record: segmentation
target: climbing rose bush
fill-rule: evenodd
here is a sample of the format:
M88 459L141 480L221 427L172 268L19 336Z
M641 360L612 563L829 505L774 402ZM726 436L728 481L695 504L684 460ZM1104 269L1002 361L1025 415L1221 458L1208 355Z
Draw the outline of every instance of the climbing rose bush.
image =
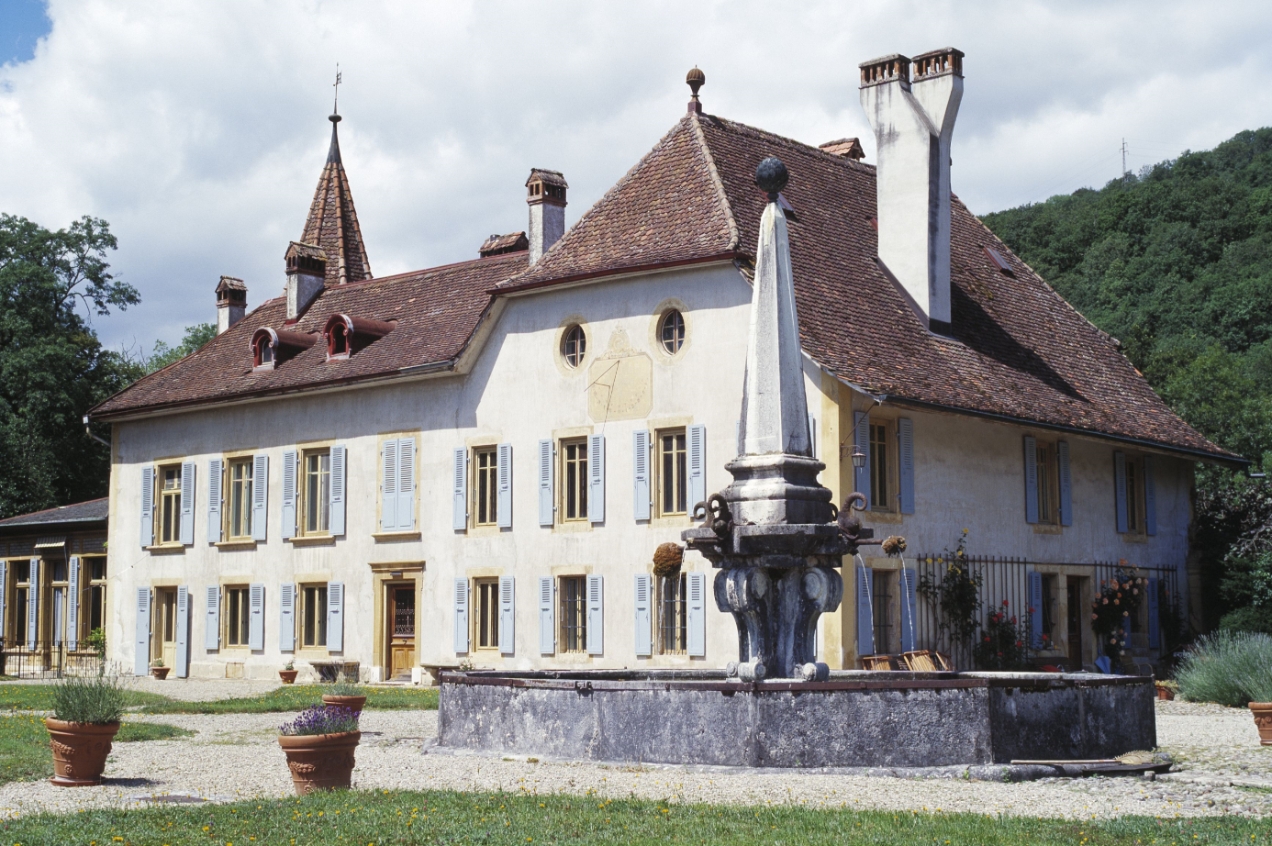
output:
M1101 582L1099 593L1092 603L1092 628L1105 654L1112 658L1122 657L1127 647L1127 637L1126 620L1136 619L1147 588L1147 580L1141 576L1123 560L1111 579Z

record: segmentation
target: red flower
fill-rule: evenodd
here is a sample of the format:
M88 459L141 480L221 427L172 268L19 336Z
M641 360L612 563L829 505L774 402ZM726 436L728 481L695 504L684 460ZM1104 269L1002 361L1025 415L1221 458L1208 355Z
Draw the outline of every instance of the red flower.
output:
M1017 620L1016 616L1013 615L1010 621L1012 625L1016 625L1017 624Z
M1016 647L1018 648L1022 646L1022 641L1018 640L1015 643Z
M984 637L984 642L988 643L991 642L991 637L987 636Z
M1007 599L1004 599L1002 602L1003 607L1008 607L1009 603Z

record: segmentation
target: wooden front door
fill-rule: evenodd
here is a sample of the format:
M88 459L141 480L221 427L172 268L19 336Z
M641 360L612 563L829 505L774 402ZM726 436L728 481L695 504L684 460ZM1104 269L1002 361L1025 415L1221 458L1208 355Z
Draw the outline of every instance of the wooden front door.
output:
M175 667L177 624L176 620L177 604L177 588L158 588L155 592L154 625L152 631L152 658L162 658L165 667Z
M1084 657L1082 632L1084 627L1085 609L1082 599L1082 580L1071 577L1067 579L1067 616L1068 662L1066 669L1072 672L1078 672L1083 669Z
M416 593L414 582L403 584L391 584L387 586L388 596L388 649L391 678L410 678L412 670L416 663Z

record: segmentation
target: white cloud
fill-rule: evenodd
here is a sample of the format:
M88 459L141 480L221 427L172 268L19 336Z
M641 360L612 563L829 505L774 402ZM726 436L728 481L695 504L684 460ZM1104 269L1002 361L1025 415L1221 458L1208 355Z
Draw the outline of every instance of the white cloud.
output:
M337 60L343 69L341 142L373 268L377 275L468 258L488 234L524 228L523 181L531 165L562 169L571 184L570 221L575 219L672 126L688 99L682 76L694 63L706 70L705 109L811 143L869 132L857 101L857 63L879 55L954 45L966 51L966 92L955 136L955 189L977 212L997 209L1114 178L1120 170L1119 143L1128 138L1133 167L1218 143L1238 131L1272 123L1272 91L1261 85L1262 35L1272 30L1272 6L1241 2L897 3L482 3L469 5L257 0L209 4L50 0L51 31L30 62L0 67L0 207L56 228L85 213L107 218L121 241L111 264L144 295L141 307L96 323L106 342L176 340L183 326L214 317L212 289L222 272L246 278L253 306L282 288L282 251L300 233L328 143L331 82Z

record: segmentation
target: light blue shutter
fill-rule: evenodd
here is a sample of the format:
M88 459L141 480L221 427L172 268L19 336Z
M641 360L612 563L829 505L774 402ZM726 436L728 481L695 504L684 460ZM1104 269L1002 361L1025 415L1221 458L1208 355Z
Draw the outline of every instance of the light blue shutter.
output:
M283 540L290 539L296 534L297 524L297 510L296 506L298 453L294 450L288 450L283 453L282 484L282 524L281 531Z
M917 572L911 568L902 568L901 573L901 648L903 652L916 650L917 622L916 618L917 602Z
M634 633L635 653L637 657L650 657L652 653L652 618L651 609L652 577L647 574L635 574L635 598Z
M398 527L397 507L398 501L397 491L398 479L398 441L390 438L382 444L381 493L381 517L380 530L384 532L395 531Z
M515 587L514 576L502 576L499 583L500 591L499 626L499 647L501 654L512 655L515 651Z
M648 431L641 429L633 432L633 507L634 519L638 521L651 519L650 436Z
M52 601L52 644L58 648L63 644L64 619L66 600L64 589L54 588L51 593Z
M8 589L7 574L7 562L0 558L0 634L8 630L5 628L6 618Z
M222 459L210 459L208 466L208 505L207 509L208 525L208 543L214 543L222 541L222 498L223 464Z
M538 581L539 633L539 650L542 655L551 655L555 653L555 636L556 632L554 598L554 580L550 577L540 577Z
M457 655L467 653L469 649L469 611L468 580L463 578L455 578L454 583L454 622L453 637L454 651Z
M28 605L27 610L27 650L34 651L38 646L38 621L41 590L40 579L41 559L32 557L29 561L29 583L27 598Z
M1060 440L1057 444L1057 457L1060 504L1060 521L1062 526L1071 526L1073 522L1070 459L1070 452L1068 443Z
M913 427L911 418L898 418L899 486L899 509L902 514L913 514L915 510L915 469L913 439Z
M259 651L264 649L264 585L259 583L250 584L249 597L249 648L253 651Z
M415 437L400 438L398 445L397 504L396 508L398 529L402 531L412 531L416 526L415 495Z
M556 505L552 497L552 441L543 440L539 442L539 526L552 526L552 513Z
M68 582L68 602L67 611L68 649L73 652L78 649L78 637L80 594L80 569L81 559L77 556L73 556L69 559ZM0 573L0 593L4 587L3 576ZM3 626L2 615L0 615L0 632L3 632Z
M205 650L212 651L219 649L220 630L219 623L220 590L218 586L209 586L206 590L205 613Z
M1127 498L1126 459L1125 454L1119 451L1114 451L1115 489L1116 525L1118 533L1126 533L1128 529L1128 513Z
M137 589L136 596L136 611L134 673L139 676L144 676L148 673L150 656L150 592L148 588L142 587Z
M687 611L686 620L687 654L692 657L705 657L706 651L706 575L702 573L686 573Z
M589 479L588 516L590 522L594 524L603 523L605 519L605 436L601 434L588 435L588 467Z
M267 538L268 468L268 456L264 454L254 456L253 463L252 495L253 499L252 524L252 536L255 541L264 542Z
M705 424L696 424L687 427L687 491L688 497L687 506L691 515L696 505L706 500L705 472L706 465L705 460Z
M189 592L187 586L178 586L177 593L176 626L175 673L178 678L189 678Z
M1028 594L1031 642L1031 649L1042 649L1043 622L1043 594L1042 575L1037 572L1029 572L1028 577Z
M1039 513L1037 463L1037 450L1036 439L1032 436L1024 436L1023 441L1024 457L1025 497L1026 517L1027 523L1034 524L1039 523Z
M467 450L463 448L455 448L453 451L452 470L453 530L462 531L467 528Z
M143 548L152 546L154 542L154 495L155 491L154 470L153 466L142 467L141 492L140 543Z
M862 656L874 654L874 636L872 590L873 572L859 563L856 567L857 583L857 653Z
M330 456L330 513L329 534L334 535L344 535L346 531L347 471L347 451L345 445L336 445L331 447Z
M868 509L872 501L870 464L871 466L869 428L869 415L865 412L854 412L854 448L864 454L865 459L861 467L854 466L854 486L856 491L866 495L866 505Z
M327 615L327 647L329 652L343 652L344 584L339 582L332 582L328 585L327 598L328 602Z
M1159 579L1150 577L1147 581L1147 594L1146 598L1149 648L1160 649L1159 588Z
M497 525L501 528L512 528L512 446L508 443L498 444L497 453Z
M179 531L179 540L182 545L193 545L194 529L195 473L195 462L183 462L181 468L181 501Z
M1154 460L1150 455L1143 459L1145 522L1145 533L1150 536L1155 536L1157 532L1155 474Z
M279 647L281 652L290 652L295 650L295 609L296 585L284 582L280 587L280 604Z
M586 635L588 652L592 655L603 655L604 632L603 583L603 577L598 575L590 575L586 577L587 600L587 622Z

